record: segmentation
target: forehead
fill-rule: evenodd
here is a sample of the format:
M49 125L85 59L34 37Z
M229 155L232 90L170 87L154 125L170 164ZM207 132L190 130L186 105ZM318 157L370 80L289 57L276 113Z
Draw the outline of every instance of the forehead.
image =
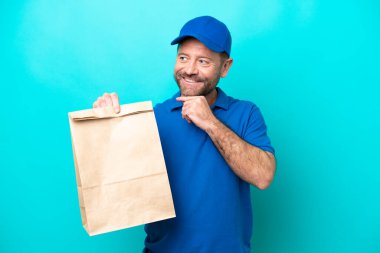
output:
M202 43L198 40L194 38L188 38L179 44L178 53L179 54L183 53L184 54L194 55L199 56L203 56L207 57L212 58L218 57L218 53L215 52L209 49Z

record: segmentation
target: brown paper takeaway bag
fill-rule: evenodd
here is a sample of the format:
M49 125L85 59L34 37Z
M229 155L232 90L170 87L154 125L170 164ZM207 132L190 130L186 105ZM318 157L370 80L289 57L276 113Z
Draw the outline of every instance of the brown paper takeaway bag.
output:
M90 235L94 235L170 218L175 217L174 207L158 131L151 101L122 105L120 113L116 114L111 107L107 108L83 110L69 113L69 118L72 142L81 215L83 226Z

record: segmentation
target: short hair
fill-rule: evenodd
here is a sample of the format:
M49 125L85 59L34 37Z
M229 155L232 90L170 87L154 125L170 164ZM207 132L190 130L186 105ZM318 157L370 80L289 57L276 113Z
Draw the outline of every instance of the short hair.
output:
M221 63L223 63L228 59L230 58L226 52L223 52L219 53L221 61Z

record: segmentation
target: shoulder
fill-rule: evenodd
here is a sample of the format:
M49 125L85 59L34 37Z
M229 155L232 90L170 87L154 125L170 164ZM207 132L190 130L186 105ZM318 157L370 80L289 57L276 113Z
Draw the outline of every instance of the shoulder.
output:
M236 99L230 97L231 100L229 109L232 114L231 118L234 118L236 124L239 124L236 126L237 131L236 132L239 136L247 142L261 149L269 152L274 153L274 149L271 144L270 140L267 134L267 127L263 116L260 109L254 102L250 101Z
M235 113L239 113L238 112L245 114L251 114L257 111L259 111L259 107L254 103L256 102L246 100L238 99L231 96L226 95L227 101L228 101L229 109Z
M228 108L229 120L237 123L241 128L243 134L250 126L255 125L265 125L263 116L260 109L255 102L246 100L238 99L230 96L226 96L228 103Z

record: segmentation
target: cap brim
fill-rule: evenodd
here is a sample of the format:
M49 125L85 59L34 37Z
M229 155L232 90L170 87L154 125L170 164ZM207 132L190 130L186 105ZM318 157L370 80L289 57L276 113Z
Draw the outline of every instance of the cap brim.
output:
M180 43L185 39L190 37L194 37L193 36L189 36L188 35L184 36L180 36L174 39L171 43L171 45L179 44Z
M213 51L219 53L224 52L226 51L218 46L217 46L211 41L208 39L198 35L192 34L188 34L190 35L183 35L176 38L171 42L171 45L179 44L180 43L187 38L191 37L196 39L203 43L206 47Z

